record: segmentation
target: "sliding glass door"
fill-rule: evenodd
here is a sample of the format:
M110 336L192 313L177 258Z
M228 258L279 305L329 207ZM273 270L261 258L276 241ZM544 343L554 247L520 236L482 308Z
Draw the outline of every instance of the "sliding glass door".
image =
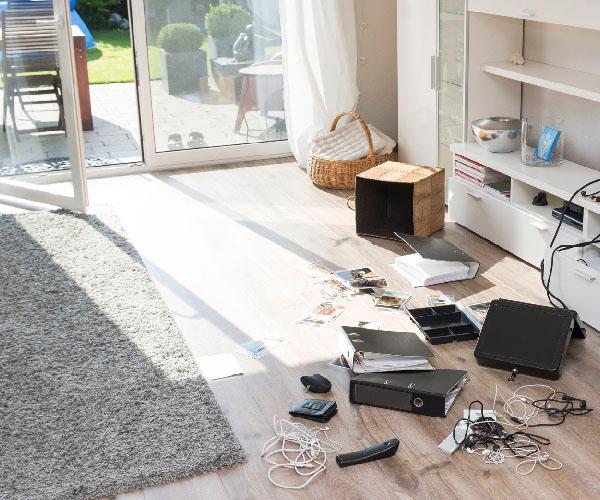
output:
M261 157L289 153L283 103L283 75L278 0L246 0L220 3L216 0L180 0L173 2L158 0L132 0L132 23L136 56L144 157L149 166L172 166L241 158Z
M9 0L0 6L2 75L3 126L0 135L0 195L77 210L84 210L87 205L87 195L83 151L81 115L76 88L74 49L74 37L78 35L72 31L67 0ZM71 171L70 182L60 184L44 184L44 174L66 169Z

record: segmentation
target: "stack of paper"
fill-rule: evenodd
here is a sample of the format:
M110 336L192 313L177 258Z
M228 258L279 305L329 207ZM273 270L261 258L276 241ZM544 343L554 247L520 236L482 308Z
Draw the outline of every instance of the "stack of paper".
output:
M442 239L404 234L396 232L395 234L401 242L405 243L416 253L409 255L397 257L391 266L415 287L422 286L429 286L441 283L475 278L480 265L471 257L450 243Z
M414 370L434 370L428 359L434 356L430 349L412 332L401 332L377 330L372 330L364 328L343 326L338 333L338 341L341 352L352 370L357 373L369 373Z
M426 259L417 253L398 257L391 266L406 279L407 279L412 286L429 286L446 282L463 280L468 278L470 274L470 267L462 262L455 262L451 261Z

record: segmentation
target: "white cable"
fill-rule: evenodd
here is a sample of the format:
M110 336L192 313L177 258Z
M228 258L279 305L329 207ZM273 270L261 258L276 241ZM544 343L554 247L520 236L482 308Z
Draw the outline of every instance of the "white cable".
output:
M531 474L538 464L548 470L560 470L564 465L548 453L541 450L539 445L526 436L517 436L509 447L505 446L492 450L483 447L469 451L483 457L485 463L497 465L504 463L506 459L513 458L520 460L515 467L515 473L523 476ZM533 402L540 399L526 395L524 389L541 388L549 389L550 393L546 398L554 398L557 390L545 384L529 384L522 386L515 390L510 398L506 399L499 390L497 384L492 406L497 420L489 419L471 423L471 427L492 422L497 422L504 426L517 427L517 430L523 430L527 428L531 420L545 410L533 406ZM496 406L499 402L498 395L503 403L503 411L510 419L501 413L496 411ZM511 418L517 418L521 423L514 422ZM510 453L505 453L506 449Z
M546 397L550 398L554 398L556 391L550 386L543 384L528 384L520 387L514 391L513 396L506 400L503 408L505 413L512 417L517 419L523 423L526 428L530 421L544 410L533 406L533 402L540 398L528 396L522 392L524 389L531 388L541 388L550 389L550 394ZM532 409L529 409L530 405Z
M526 436L518 437L512 444L510 448L507 446L500 447L494 451L487 448L478 448L472 451L482 456L485 463L497 465L503 463L507 459L512 458L520 460L515 467L515 473L523 476L530 475L538 464L549 470L558 470L562 468L563 464L546 452L542 451L539 446ZM511 453L504 453L505 449ZM534 451L531 450L534 446Z
M286 489L301 489L305 487L316 477L326 469L327 454L337 452L342 446L327 436L328 427L317 427L309 428L302 424L289 421L273 416L273 424L275 435L266 441L260 454L271 466L267 473L269 481L275 486ZM273 479L272 474L279 469L293 469L297 475L308 478L305 482L299 485L285 485ZM282 462L274 461L273 456L280 455L286 461ZM272 448L279 443L279 449ZM306 473L301 469L310 469Z

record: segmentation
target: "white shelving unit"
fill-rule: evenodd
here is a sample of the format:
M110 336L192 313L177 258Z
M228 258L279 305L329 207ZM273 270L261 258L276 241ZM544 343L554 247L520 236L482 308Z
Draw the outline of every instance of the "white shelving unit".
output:
M520 151L506 154L487 152L475 142L468 126L473 120L488 116L522 116L524 85L532 85L563 94L563 99L582 99L600 103L600 75L547 64L541 61L526 61L526 65L518 66L505 62L513 52L523 53L525 25L530 19L548 23L548 31L563 29L555 23L575 29L596 29L600 38L600 21L588 21L582 14L593 7L588 0L574 0L558 9L556 3L538 0L508 0L504 2L485 0L469 0L465 47L465 136L468 142L452 144L450 148L455 158L462 156L506 175L511 179L511 197L504 199L455 176L450 180L449 213L452 219L509 251L538 268L542 260L549 262L552 250L549 245L559 222L552 215L552 209L561 205L583 184L600 178L600 172L569 161L563 161L559 166L529 167L521 162ZM586 265L591 257L600 256L600 245L593 245L583 249L573 249L560 253L555 260L551 290L569 306L577 311L584 321L600 330L600 264ZM578 194L573 201L584 209L582 230L563 224L555 245L579 243L593 239L600 234L600 204ZM532 199L540 191L546 192L550 204L544 207L533 206ZM582 41L594 35L587 31L581 34ZM544 115L545 110L541 107L539 114ZM599 182L595 189L589 191L600 190Z
M484 63L481 68L484 72L520 82L534 85L562 93L600 103L600 75L587 73L533 61L528 61L523 65L519 66L506 62Z

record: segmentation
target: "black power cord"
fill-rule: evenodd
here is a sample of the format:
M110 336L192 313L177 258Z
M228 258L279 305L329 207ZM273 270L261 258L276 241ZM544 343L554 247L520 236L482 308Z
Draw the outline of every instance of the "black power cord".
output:
M563 392L557 392L553 395L550 395L544 399L536 400L531 403L534 407L545 412L550 420L555 420L552 422L527 425L529 427L554 426L560 425L565 422L567 416L581 416L590 413L593 409L587 407L587 401L574 397Z
M600 233L596 237L591 240L571 245L560 245L553 249L551 256L550 267L548 273L547 280L544 279L545 259L542 259L540 266L542 284L546 292L549 301L554 307L558 308L569 309L563 300L550 291L550 286L552 274L554 266L554 260L556 253L576 248L583 248L593 244L600 243ZM600 179L596 179L585 184L574 192L564 207L556 229L550 244L550 248L553 248L555 242L563 223L567 211L570 207L575 197L581 192L593 184L600 183ZM553 301L558 301L558 305Z
M457 421L453 430L453 438L456 443L468 449L473 449L478 445L486 447L492 446L492 449L497 450L503 447L509 449L514 456L524 457L535 453L539 450L539 446L546 446L550 444L550 440L542 436L524 431L507 432L499 422L492 420L488 417L483 416L483 403L479 400L475 400L470 403L467 418L462 418ZM466 423L465 437L459 442L456 435L457 428L463 423ZM471 419L472 407L475 405L480 407L480 417L476 419ZM515 442L519 437L527 438L532 442L528 443L518 442L519 453L513 448ZM476 430L471 427L475 426Z

